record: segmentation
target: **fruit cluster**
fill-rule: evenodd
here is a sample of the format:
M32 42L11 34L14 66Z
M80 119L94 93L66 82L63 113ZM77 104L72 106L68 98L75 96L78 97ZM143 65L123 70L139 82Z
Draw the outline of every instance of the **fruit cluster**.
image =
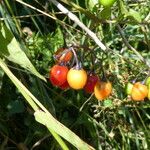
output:
M127 95L130 95L132 99L132 100L137 101L142 101L146 98L148 98L150 101L150 77L148 77L145 82L144 84L143 84L139 82L133 83L135 84L129 83L127 83L126 86L126 91Z
M107 81L100 80L98 76L93 72L88 73L82 68L81 64L78 60L76 53L73 48L62 48L58 49L54 56L56 63L50 70L50 72L49 79L52 84L53 85L58 87L62 89L63 90L71 88L76 90L83 89L87 93L91 94L94 92L95 97L99 100L103 100L105 99L111 94L112 90L112 86L111 82ZM133 101L142 101L146 98L150 99L150 77L147 77L145 84L140 83L142 82L137 82L133 84L131 83L127 83L125 88L126 90L126 94L130 96L131 97ZM70 67L70 64L68 67L68 65L73 57L74 56L76 62L74 67Z
M71 88L76 90L83 89L84 89L84 91L90 94L94 92L95 96L98 100L103 100L108 97L111 93L112 89L112 85L111 82L107 81L100 81L99 77L94 73L90 73L88 74L82 67L77 58L76 52L72 49L65 49L61 48L55 53L54 57L56 61L56 63L50 70L49 79L52 84L53 85L58 87L64 90L65 89ZM74 56L76 61L76 65L73 67L68 67L67 63L68 64L69 63L73 56Z

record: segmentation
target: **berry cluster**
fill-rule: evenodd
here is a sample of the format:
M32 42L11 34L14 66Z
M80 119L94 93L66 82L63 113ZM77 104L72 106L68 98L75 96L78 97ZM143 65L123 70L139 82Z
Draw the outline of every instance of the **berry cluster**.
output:
M111 93L112 89L112 84L108 81L100 81L99 77L94 73L90 73L88 74L82 67L80 62L78 61L76 53L73 48L67 49L60 48L55 54L54 57L57 63L50 69L50 74L49 79L52 84L64 90L65 89L71 88L76 90L83 89L88 93L90 94L94 92L95 96L98 100L103 100L108 97ZM68 65L67 65L73 57L73 55L76 61L76 62L74 67L68 67Z
M150 101L150 77L148 77L143 85L141 82L137 82L133 84L131 83L127 83L126 86L126 91L127 95L131 96L132 100L137 101L142 101L146 98L148 98Z

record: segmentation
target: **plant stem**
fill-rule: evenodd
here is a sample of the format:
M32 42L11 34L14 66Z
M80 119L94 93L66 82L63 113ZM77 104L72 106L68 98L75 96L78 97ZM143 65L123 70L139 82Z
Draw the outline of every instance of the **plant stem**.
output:
M150 67L150 63L149 65L147 62L143 57L135 48L130 45L128 41L124 35L123 31L118 23L117 27L120 34L123 40L124 44L136 54L142 62L143 62L149 67Z
M76 63L75 69L79 70L80 69L82 68L81 64L78 59L77 56L77 55L73 47L68 48L73 52Z
M77 16L70 12L70 11L57 1L55 0L49 0L49 2L51 2L61 11L65 14L73 21L85 31L95 42L104 52L105 50L106 52L107 48L99 39L94 32L93 32L88 28L79 20Z

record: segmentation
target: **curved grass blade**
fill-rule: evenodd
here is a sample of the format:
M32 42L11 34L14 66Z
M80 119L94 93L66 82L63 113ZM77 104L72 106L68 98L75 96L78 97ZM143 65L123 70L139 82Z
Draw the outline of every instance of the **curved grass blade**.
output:
M55 140L59 140L58 138L59 134L61 136L73 145L78 149L83 150L94 150L94 148L89 145L82 140L74 133L69 129L54 118L49 112L30 92L13 74L9 69L2 59L0 57L0 65L1 67L8 76L19 90L21 93L25 98L32 108L34 109L35 113L34 113L36 121L37 121L42 124L48 128L51 133L52 130L52 134L55 133L53 134L58 133L57 138L54 136L57 139ZM62 143L62 141L59 141L59 143ZM65 146L65 143L64 144Z

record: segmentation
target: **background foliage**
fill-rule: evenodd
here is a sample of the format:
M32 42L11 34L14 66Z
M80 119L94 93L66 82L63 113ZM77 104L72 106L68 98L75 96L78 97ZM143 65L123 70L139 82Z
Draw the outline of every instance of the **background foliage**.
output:
M150 102L147 98L144 102L134 102L125 94L125 83L133 81L144 81L149 74L150 58L150 0L127 1L119 0L110 8L105 8L99 4L98 0L89 0L85 1L79 0L60 0L61 3L72 12L92 31L93 31L102 42L110 48L106 51L101 50L87 34L64 14L59 11L53 4L48 1L36 0L31 1L27 0L24 1L27 5L20 3L20 1L2 0L0 7L0 56L7 65L11 71L23 84L54 117L75 133L84 141L96 149L150 149L150 123ZM44 126L35 121L33 114L33 110L24 99L21 92L16 87L2 69L0 70L0 148L2 149L60 149L62 148ZM50 69L55 63L53 56L59 47L64 47L76 44L78 48L77 54L85 69L89 71L94 69L101 79L105 77L112 82L113 88L112 95L104 101L97 101L95 97L84 92L83 90L77 91L70 89L64 91L56 87L52 86L48 79ZM65 140L65 142L69 149L76 149L75 147ZM84 101L88 102L82 108Z

